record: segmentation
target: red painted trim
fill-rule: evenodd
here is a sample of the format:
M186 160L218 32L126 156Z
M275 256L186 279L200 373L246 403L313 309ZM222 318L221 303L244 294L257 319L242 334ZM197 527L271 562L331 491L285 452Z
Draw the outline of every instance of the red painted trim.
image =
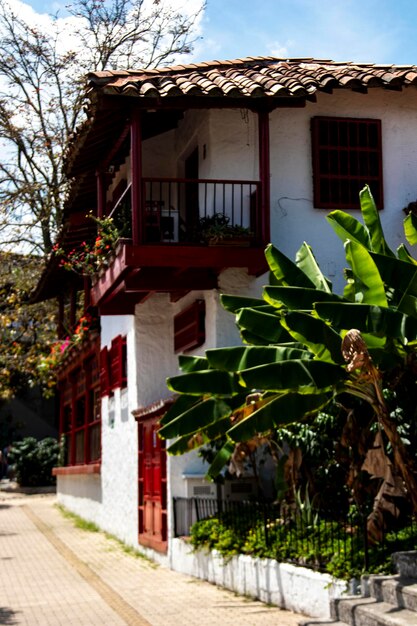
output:
M61 467L54 467L52 470L52 476L69 475L80 475L97 474L101 474L101 463L93 463L91 464L75 465L71 466Z
M270 144L269 121L269 111L259 111L258 116L259 148L259 171L261 183L260 220L261 221L260 228L262 243L267 244L270 240Z
M102 314L101 306L110 305L113 312L117 315L117 302L130 294L139 296L140 292L160 291L175 292L179 289L200 289L203 282L206 289L211 289L216 286L215 275L212 279L207 273L202 277L198 270L204 269L216 273L227 267L240 267L247 268L250 275L260 275L267 270L263 244L257 247L209 246L191 246L176 244L134 246L130 244L124 244L114 262L92 287L91 298L92 305L99 307ZM172 272L168 281L161 276L161 268L179 269L177 278ZM129 276L141 268L144 274L139 273L136 279ZM128 300L129 307L135 302Z
M143 213L142 206L141 179L142 181L142 148L141 125L141 112L137 109L132 113L131 130L131 164L132 186L132 231L133 243L137 245L142 241L142 233L143 227L140 219Z

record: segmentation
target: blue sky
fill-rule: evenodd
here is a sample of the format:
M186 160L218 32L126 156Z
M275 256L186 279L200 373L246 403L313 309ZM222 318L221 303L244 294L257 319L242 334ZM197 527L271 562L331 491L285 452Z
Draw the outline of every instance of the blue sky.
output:
M413 0L208 0L208 6L202 22L202 39L197 45L191 61L232 59L247 56L312 57L346 61L350 60L376 63L417 64L417 2ZM49 12L59 6L56 0L26 0L38 12ZM183 0L188 4L191 0Z

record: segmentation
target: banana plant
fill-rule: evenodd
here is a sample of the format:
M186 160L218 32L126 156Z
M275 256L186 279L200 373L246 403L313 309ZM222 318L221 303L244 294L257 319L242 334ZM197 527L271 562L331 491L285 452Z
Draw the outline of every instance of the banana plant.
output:
M395 461L417 513L417 474L413 458L400 436L385 404L382 390L387 381L393 379L393 372L401 372L417 363L417 263L403 244L394 254L385 240L379 214L368 186L359 193L363 223L345 212L335 211L329 214L328 221L343 243L348 267L345 271L346 285L342 295L333 293L331 282L322 272L309 245L303 242L293 262L270 243L264 252L270 269L270 284L264 288L262 299L224 295L221 300L224 308L234 314L245 346L207 350L204 357L180 357L180 366L184 374L168 379L168 387L180 397L161 420L160 437L175 440L168 450L176 455L216 440L225 441L208 472L213 478L231 457L236 446L255 438L262 439L288 423L312 419L341 393L353 394L370 404L394 452ZM405 235L410 244L417 243L417 220L409 216L405 219Z

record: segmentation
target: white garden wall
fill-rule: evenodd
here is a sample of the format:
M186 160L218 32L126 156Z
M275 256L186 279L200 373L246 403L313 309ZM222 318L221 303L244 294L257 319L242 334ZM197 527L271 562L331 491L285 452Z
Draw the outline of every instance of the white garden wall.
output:
M176 571L202 579L231 590L242 595L246 595L277 606L313 617L330 618L330 601L334 598L339 597L347 591L347 582L336 580L326 574L322 574L305 568L275 561L271 559L262 559L245 555L236 556L225 560L217 551L207 552L200 550L194 552L191 546L183 539L172 539L170 546L170 567Z

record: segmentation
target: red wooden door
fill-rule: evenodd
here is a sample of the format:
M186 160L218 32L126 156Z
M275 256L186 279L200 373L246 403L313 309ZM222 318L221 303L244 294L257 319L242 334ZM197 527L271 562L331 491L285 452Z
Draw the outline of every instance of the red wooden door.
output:
M157 416L139 422L139 543L149 546L160 551L167 551L167 521L166 498L166 460L165 443L157 436L158 422Z

